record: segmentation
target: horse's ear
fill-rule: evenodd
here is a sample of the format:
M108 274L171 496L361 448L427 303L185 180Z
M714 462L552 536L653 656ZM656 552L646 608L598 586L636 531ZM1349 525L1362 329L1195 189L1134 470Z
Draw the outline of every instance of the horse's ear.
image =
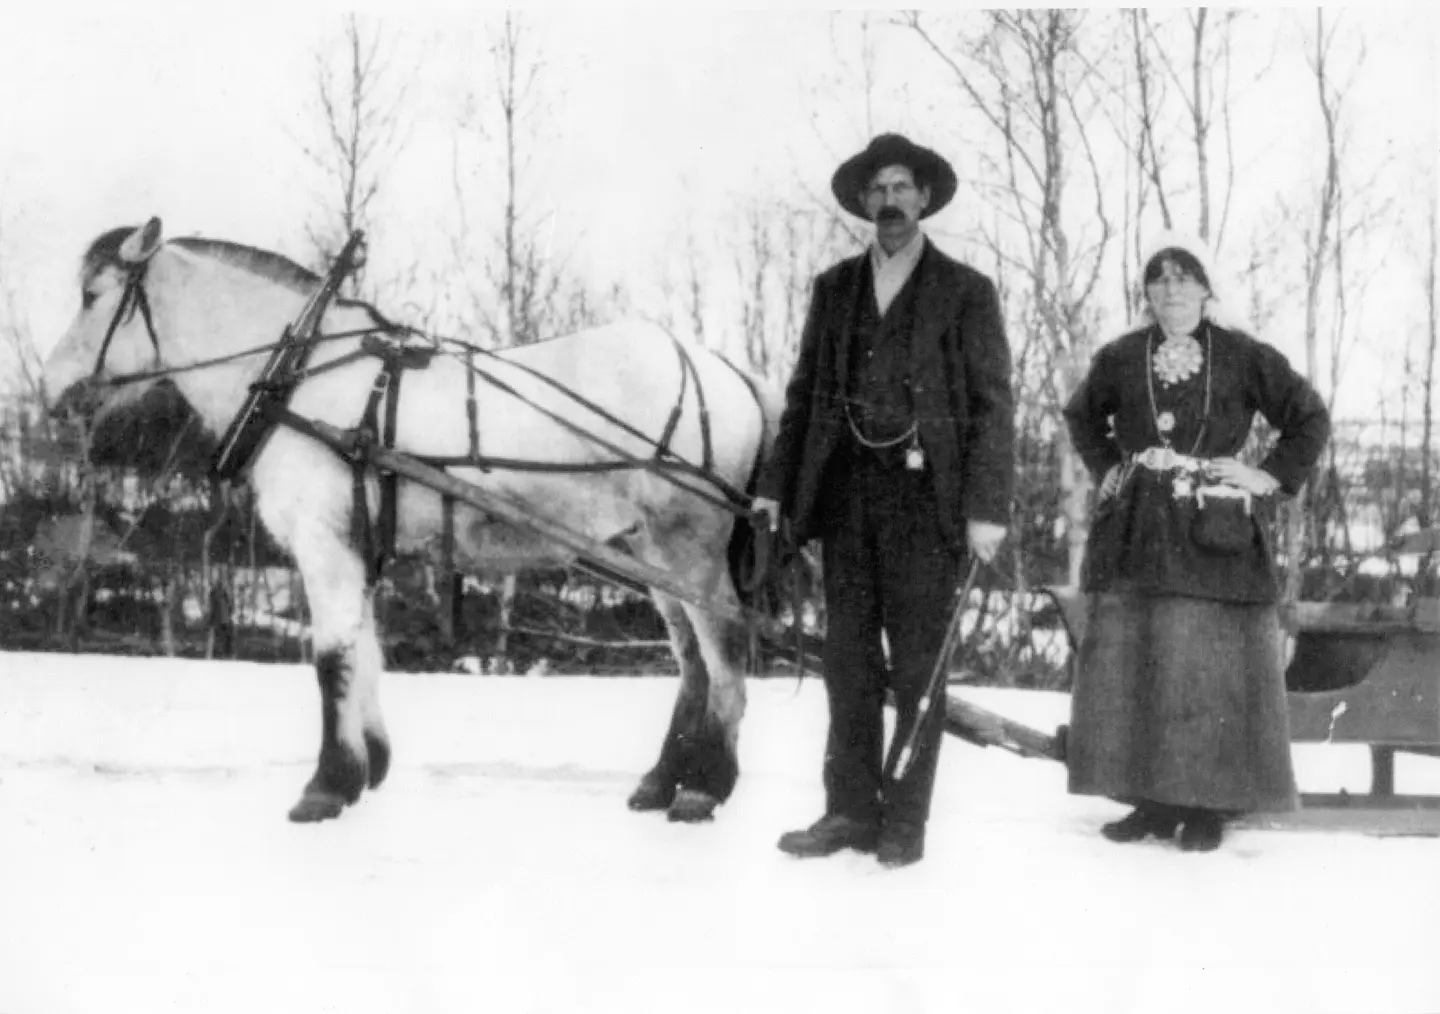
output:
M137 266L147 261L158 249L162 241L162 231L161 220L157 217L152 217L145 225L132 231L121 244L118 251L118 257L124 263Z

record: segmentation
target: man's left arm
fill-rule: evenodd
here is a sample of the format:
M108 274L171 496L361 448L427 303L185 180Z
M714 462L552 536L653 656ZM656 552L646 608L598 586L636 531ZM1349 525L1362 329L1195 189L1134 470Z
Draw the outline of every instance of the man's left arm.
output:
M1008 524L1014 481L1013 455L1014 425L1011 355L1002 320L996 288L988 278L980 276L973 279L959 322L959 348L963 359L967 417L961 468L961 509L967 521L967 534L972 552L987 560L998 550Z

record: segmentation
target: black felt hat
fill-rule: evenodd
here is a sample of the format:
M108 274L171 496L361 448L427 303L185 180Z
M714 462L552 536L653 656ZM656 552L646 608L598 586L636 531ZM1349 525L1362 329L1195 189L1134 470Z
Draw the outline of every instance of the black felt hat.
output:
M889 133L876 136L863 151L844 162L832 176L832 192L843 209L858 217L869 220L863 205L862 192L877 171L889 165L902 165L911 169L918 185L930 187L931 195L929 206L921 213L922 219L935 214L953 198L957 188L957 177L949 162L933 150L916 144L900 134Z

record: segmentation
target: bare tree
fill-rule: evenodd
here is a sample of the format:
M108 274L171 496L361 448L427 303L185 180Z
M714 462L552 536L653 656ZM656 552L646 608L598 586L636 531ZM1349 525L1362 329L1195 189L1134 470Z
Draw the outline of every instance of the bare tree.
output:
M672 233L652 265L657 282L658 304L647 314L671 333L686 333L700 345L706 345L710 339L706 318L712 300L709 261L702 249L693 218L687 216L683 231L677 230Z
M356 229L372 230L375 224L372 211L386 175L410 127L406 107L408 83L394 67L394 48L380 24L363 21L354 13L344 16L339 44L332 44L315 55L315 106L318 128L316 140L303 146L305 154L319 171L325 185L317 218L307 226L307 234L322 268L326 267ZM362 271L355 271L346 284L352 295L362 288Z
M27 315L19 304L15 290L7 283L0 290L0 376L22 401L38 401L42 396L42 381L43 359L35 346Z
M707 333L705 321L706 303L702 262L693 232L687 236L685 265L686 269L685 284L685 306L695 340L702 345L707 344Z
M1358 174L1349 154L1351 113L1350 91L1367 55L1363 27L1344 21L1343 14L1328 16L1326 10L1316 10L1312 33L1306 36L1306 60L1313 78L1323 136L1324 169L1303 234L1306 370L1321 389L1333 413L1349 355L1358 341L1352 325L1352 310L1362 298L1370 279L1367 268L1350 259L1351 243L1363 243L1389 212L1390 200L1373 185L1379 168ZM1335 482L1322 483L1313 475L1306 495L1312 527L1309 545L1325 550L1327 530L1335 523L1343 531L1345 505L1334 497ZM1332 442L1325 468L1333 475L1337 469L1336 448ZM1402 446L1400 462L1403 476L1406 453ZM1402 444L1407 430L1401 426Z
M1084 12L1049 10L986 11L978 31L949 33L948 43L927 16L911 12L903 20L950 72L961 92L1001 145L999 157L987 160L997 179L1003 181L1000 226L985 233L1003 275L1012 270L1026 280L1018 365L1021 410L1042 411L1052 422L1089 362L1098 319L1093 304L1106 250L1114 232L1107 208L1104 178L1088 128L1097 111L1102 90L1096 80L1096 62L1083 51ZM1061 444L1059 475L1069 548L1070 580L1077 583L1088 524L1088 477L1067 441ZM1075 225L1076 216L1083 216L1091 228Z
M1307 375L1314 380L1320 376L1319 345L1319 320L1322 282L1331 252L1331 241L1339 202L1340 172L1337 122L1342 95L1337 93L1331 79L1331 49L1335 38L1336 24L1325 30L1325 10L1316 8L1314 47L1307 57L1315 78L1326 141L1324 175L1315 207L1313 223L1306 230L1305 265L1305 342Z
M1437 200L1432 190L1427 217L1428 231L1425 271L1427 322L1425 334L1424 369L1421 380L1422 414L1422 429L1420 453L1421 478L1418 517L1420 527L1428 529L1435 524L1432 461L1434 450L1434 398L1437 339L1437 307L1436 303L1437 259L1440 255L1440 218L1437 214ZM1422 559L1426 570L1430 569L1431 558L1427 556Z
M734 250L732 261L737 287L737 309L741 346L740 355L753 371L776 379L787 374L796 358L815 276L826 266L843 255L850 245L848 235L839 229L832 214L771 197L754 198L743 204L741 216L732 224L735 236L722 235L722 245Z
M742 222L743 235L735 253L735 270L741 290L738 304L740 331L744 354L753 369L767 375L771 367L771 347L767 337L767 313L769 301L766 294L766 282L771 270L774 248L768 228L768 216L761 202L753 201L746 207Z
M575 307L585 307L584 319L600 317L612 306L615 289L597 294L568 277L565 253L556 249L553 217L532 200L534 161L552 125L550 111L552 96L546 73L548 64L544 41L531 21L519 12L509 11L486 32L486 74L474 78L455 142L453 174L458 228L452 237L452 250L464 277L473 322L499 346L535 341L572 318Z
M1148 182L1153 188L1165 228L1173 228L1173 218L1169 205L1169 199L1163 176L1163 162L1161 158L1156 124L1163 98L1152 54L1154 35L1149 9L1133 9L1128 12L1137 94L1138 138L1134 149L1141 180ZM1143 211L1143 188L1137 212ZM1137 256L1139 249L1137 213Z
M829 22L829 70L809 87L811 115L809 127L833 163L848 154L855 138L872 138L877 131L876 106L880 96L880 70L883 64L881 43L889 24L878 21L876 11L832 12ZM816 190L809 179L795 178L793 188L805 197L804 209L827 217L830 228L847 237L851 246L859 247L867 240L865 230L838 208L828 190ZM842 126L838 136L831 126L837 118L822 114L821 110L842 112L838 120Z
M499 37L493 49L497 90L496 96L502 120L505 163L501 298L506 311L506 345L537 337L530 329L539 280L536 248L534 242L521 243L517 235L519 224L517 173L521 157L517 127L526 113L539 75L544 65L542 58L529 59L526 25L520 15L507 10Z
M1141 307L1141 293L1131 274L1131 255L1137 265L1143 250L1146 206L1153 195L1164 227L1173 229L1182 217L1215 250L1222 245L1230 214L1237 168L1233 132L1233 101L1269 74L1270 58L1254 61L1252 74L1242 76L1234 63L1235 40L1244 12L1189 8L1168 13L1137 9L1124 12L1130 79L1111 89L1119 94L1124 114L1117 131L1135 161L1133 184L1127 167L1127 184L1133 187L1133 199L1126 202L1126 244L1122 249L1122 277L1127 305L1132 314ZM1194 153L1189 167L1176 159L1180 141ZM1193 219L1182 211L1187 195L1193 195Z
M10 393L23 402L42 398L41 384L43 360L34 342L28 316L20 301L10 241L10 218L0 206L0 393Z

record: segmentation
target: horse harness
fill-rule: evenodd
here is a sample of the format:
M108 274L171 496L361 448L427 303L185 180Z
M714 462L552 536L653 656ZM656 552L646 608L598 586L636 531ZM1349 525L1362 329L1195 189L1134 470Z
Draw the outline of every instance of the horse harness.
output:
M144 282L148 267L148 261L126 265L126 282L120 300L108 326L98 352L92 378L98 378L102 371L115 333L121 325L130 321L138 310L141 315L151 344L157 359L160 353L158 335L154 324L153 315Z
M373 464L373 450L394 450L401 382L406 371L426 368L445 345L466 366L468 453L460 456L413 456L432 467L563 473L603 472L639 468L653 473L725 511L749 519L748 496L715 473L710 418L703 387L691 353L679 339L670 336L680 364L680 390L660 436L655 439L559 381L534 368L455 339L438 339L383 319L375 327L320 334L319 323L345 272L333 269L308 301L295 326L288 326L278 342L202 362L112 376L103 382L114 387L212 366L269 351L270 358L220 442L211 470L224 482L243 474L276 426L286 426L330 446L351 465L353 490L352 535L365 561L367 582L373 585L394 553L397 525L398 475ZM614 460L581 464L490 456L479 453L477 378L521 401L558 424L614 455ZM339 444L322 436L309 420L289 408L290 398L303 380L373 357L381 361L358 424L346 431L347 439ZM654 448L647 456L636 455L530 398L475 360L485 358L504 362L543 383L604 422ZM115 332L139 311L158 360L159 340L145 286L147 261L128 266L125 288L101 344L92 378L98 381ZM703 460L697 464L676 453L671 446L692 381L699 413ZM359 337L360 348L315 366L308 365L312 353L320 344ZM453 551L454 499L443 496L445 555ZM745 384L763 415L763 404L755 381L723 356L719 357ZM365 477L372 469L378 477L379 499L373 525ZM763 559L753 579L758 585L770 549L763 538L757 547ZM407 343L414 335L429 338L428 346ZM353 251L348 246L336 263L339 268ZM687 480L698 480L718 493Z

